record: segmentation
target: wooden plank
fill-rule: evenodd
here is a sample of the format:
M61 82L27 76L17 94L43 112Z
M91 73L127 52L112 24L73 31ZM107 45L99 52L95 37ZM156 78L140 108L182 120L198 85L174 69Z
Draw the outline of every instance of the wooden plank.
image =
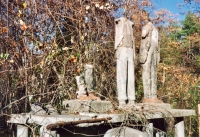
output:
M113 119L110 117L106 117L108 118L98 118L83 120L74 121L64 122L58 122L54 124L51 124L47 125L46 129L49 130L53 128L58 128L63 127L69 125L75 125L85 123L94 123L103 121L107 121Z

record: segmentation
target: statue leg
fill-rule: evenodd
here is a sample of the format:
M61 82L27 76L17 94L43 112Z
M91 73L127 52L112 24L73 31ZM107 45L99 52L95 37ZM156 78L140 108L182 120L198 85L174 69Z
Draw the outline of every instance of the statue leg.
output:
M143 86L144 94L144 98L149 98L150 94L149 96L150 88L150 63L147 63L146 61L146 63L142 65L142 74Z
M152 58L151 67L151 98L157 98L157 69L156 62L157 58L156 57L157 55L155 50L152 57L154 58Z
M132 48L128 48L128 72L127 76L128 74L127 92L129 101L135 101L135 82L134 67L134 61L133 54L133 50Z
M125 104L125 102L127 99L126 89L127 81L127 48L121 47L119 48L118 48L116 52L117 60L117 85L118 99L120 104Z
M143 102L148 103L164 103L161 100L157 99L157 72L155 71L157 71L156 67L157 69L156 63L157 57L156 57L157 55L155 49L152 44L152 49L150 48L147 61L143 66L143 79L144 93L144 97ZM146 85L145 83L146 81Z
M151 96L151 81L152 83L151 76L151 72L152 74L151 70L152 62L153 50L153 46L151 46L148 52L147 60L146 61L142 66L142 74L143 84L144 94L144 98L150 98Z

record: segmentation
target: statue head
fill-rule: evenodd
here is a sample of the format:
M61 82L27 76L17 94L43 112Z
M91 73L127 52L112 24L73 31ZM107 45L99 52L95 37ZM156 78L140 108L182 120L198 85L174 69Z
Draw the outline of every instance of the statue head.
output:
M145 38L153 29L153 24L150 22L148 22L142 29L142 38Z

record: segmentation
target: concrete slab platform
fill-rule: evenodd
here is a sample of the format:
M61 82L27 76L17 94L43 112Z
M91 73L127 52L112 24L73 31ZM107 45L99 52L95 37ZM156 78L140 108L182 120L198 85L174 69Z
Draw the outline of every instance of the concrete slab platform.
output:
M11 123L22 124L31 123L35 123L39 125L45 125L60 122L66 122L90 119L99 118L105 118L109 117L113 118L107 122L112 123L114 123L123 122L127 120L139 121L142 119L156 119L170 117L182 117L195 115L195 110L177 109L162 109L154 108L156 109L152 109L144 110L146 109L140 110L136 110L122 111L124 110L113 112L115 113L97 113L85 112L81 112L74 114L51 115L42 115L24 114L11 114L11 117L9 121L6 122ZM99 125L103 123L99 122L96 122L98 123L85 123L76 125L76 126L85 127L95 125Z
M160 109L171 109L171 108L170 104L166 103L138 103L135 105L143 107L145 109L157 109L155 108Z
M109 101L100 101L96 100L92 101L91 99L91 101L87 101L73 100L64 100L62 106L63 104L63 106L66 111L66 113L83 112L89 112L104 113L110 111L113 107L112 103Z

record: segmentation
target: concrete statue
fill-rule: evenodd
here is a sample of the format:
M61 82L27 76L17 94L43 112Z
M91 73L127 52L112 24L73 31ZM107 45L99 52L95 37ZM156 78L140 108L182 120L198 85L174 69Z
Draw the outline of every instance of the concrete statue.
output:
M87 94L86 88L84 80L84 75L82 74L78 75L80 76L76 76L76 81L78 89L78 91L76 91L77 97L78 98L82 96L86 96Z
M160 49L158 43L158 31L156 27L150 22L148 22L142 29L142 38L141 42L140 51L139 60L142 65L142 76L144 92L144 102L145 100L146 99L157 99L157 66L160 60Z
M117 62L117 91L118 95L119 105L125 105L128 100L128 104L134 104L135 98L135 86L134 69L135 49L133 33L133 27L132 29L133 23L131 21L124 17L120 17L122 18L115 19L115 46Z
M94 88L93 73L93 65L87 64L84 67L84 72L78 76L76 76L76 80L78 88L77 94L77 98L80 100L100 100L100 98L95 96L93 92L94 92Z
M84 67L85 74L84 72L85 83L87 88L88 93L89 92L93 92L94 91L94 87L93 74L93 65L86 64Z

